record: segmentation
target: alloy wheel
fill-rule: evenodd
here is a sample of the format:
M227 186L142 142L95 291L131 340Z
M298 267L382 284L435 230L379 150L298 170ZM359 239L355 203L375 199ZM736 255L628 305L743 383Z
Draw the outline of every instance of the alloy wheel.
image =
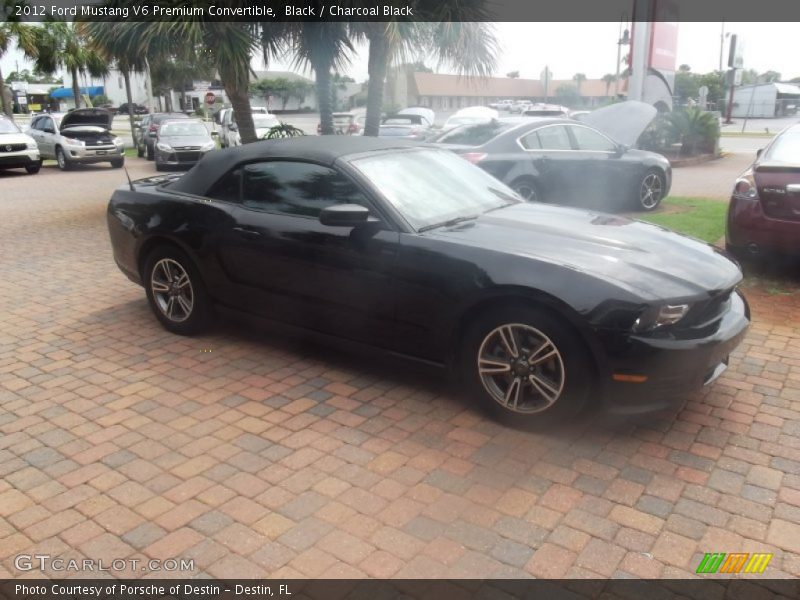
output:
M520 183L515 186L515 191L525 200L529 202L533 202L537 201L537 194L535 189L532 185L525 183Z
M661 179L656 173L648 173L642 182L640 190L640 204L645 210L650 210L656 207L661 202L663 191L663 187Z
M558 401L564 389L566 376L563 359L558 349L549 337L536 328L520 323L512 323L499 326L487 334L479 348L477 362L479 376L484 388L493 400L509 411L529 414L541 412L549 408Z
M156 263L152 269L150 285L155 303L164 316L171 321L177 323L183 322L191 316L194 305L194 291L189 277L185 269L176 260L169 258L163 258Z
M60 169L64 170L66 167L66 158L64 152L64 151L59 148L56 153L56 155L57 163Z

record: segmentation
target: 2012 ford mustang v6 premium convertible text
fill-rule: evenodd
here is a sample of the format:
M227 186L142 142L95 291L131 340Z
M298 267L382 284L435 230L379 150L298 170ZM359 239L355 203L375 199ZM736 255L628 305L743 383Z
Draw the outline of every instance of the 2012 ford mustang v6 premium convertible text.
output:
M680 392L712 382L723 370L750 323L747 303L736 287L742 276L739 267L713 247L649 224L594 212L526 202L498 180L449 151L401 141L355 136L316 136L258 143L210 153L187 174L141 180L114 192L108 207L108 222L116 263L131 280L143 285L155 316L171 332L188 335L202 330L218 306L452 368L470 393L499 415L521 420L561 417L602 396L620 411L654 410L680 398Z

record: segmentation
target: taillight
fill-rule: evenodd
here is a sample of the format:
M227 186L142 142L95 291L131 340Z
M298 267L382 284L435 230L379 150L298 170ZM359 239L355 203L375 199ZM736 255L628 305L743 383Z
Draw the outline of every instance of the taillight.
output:
M473 164L477 164L487 157L487 153L466 153L461 155L462 157Z
M747 172L736 180L733 192L733 196L739 199L743 199L750 200L757 199L758 195L756 186L752 172Z

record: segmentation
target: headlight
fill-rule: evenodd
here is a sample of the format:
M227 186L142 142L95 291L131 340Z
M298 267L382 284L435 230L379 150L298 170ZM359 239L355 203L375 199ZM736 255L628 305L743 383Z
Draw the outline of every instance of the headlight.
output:
M688 312L690 307L689 304L668 305L657 307L651 307L646 310L637 318L632 327L632 331L637 332L653 330L679 322Z
M215 149L216 145L215 142L212 141L205 144L201 147L201 151L209 151Z
M83 141L78 139L65 137L64 140L67 144L72 145L81 146L85 146L85 142Z
M30 150L34 150L38 149L37 143L34 141L30 142L27 142L26 144L26 148Z
M752 171L747 171L736 180L733 192L733 196L738 199L750 200L754 200L758 198L757 190Z
M160 142L156 144L156 147L160 150L166 152L172 152L172 148L168 144Z
M124 144L123 140L119 137L115 137L114 140L114 144L118 146L123 146Z

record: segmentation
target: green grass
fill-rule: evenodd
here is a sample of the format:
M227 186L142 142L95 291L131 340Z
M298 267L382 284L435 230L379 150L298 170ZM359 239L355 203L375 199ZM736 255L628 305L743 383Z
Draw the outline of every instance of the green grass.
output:
M693 197L669 197L664 202L661 209L657 212L645 215L637 214L638 218L708 242L713 244L724 235L726 218L727 202Z
M125 153L126 158L136 158L137 156L137 149L135 148L126 148Z

